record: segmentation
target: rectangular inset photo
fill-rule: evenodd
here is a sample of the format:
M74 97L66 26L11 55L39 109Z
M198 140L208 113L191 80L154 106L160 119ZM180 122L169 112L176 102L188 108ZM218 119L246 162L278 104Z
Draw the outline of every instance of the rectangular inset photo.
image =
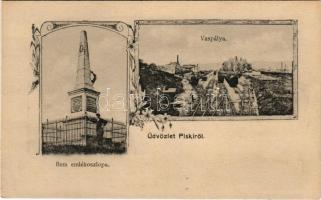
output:
M136 35L139 45L138 51L139 57L139 81L142 91L145 95L145 108L152 110L152 114L166 114L175 119L179 120L260 119L296 119L297 113L297 20L143 20L135 22L136 28Z
M41 109L40 117L41 125L40 145L42 154L74 154L82 153L86 154L105 153L125 153L127 148L128 118L128 82L127 59L127 35L117 29L118 24L98 22L45 22L41 29L41 72L40 87Z

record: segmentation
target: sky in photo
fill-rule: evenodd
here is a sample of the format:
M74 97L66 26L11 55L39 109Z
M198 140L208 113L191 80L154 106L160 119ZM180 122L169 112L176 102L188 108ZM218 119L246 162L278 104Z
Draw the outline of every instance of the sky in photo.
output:
M180 62L183 64L199 64L220 63L232 57L236 56L245 58L250 62L290 62L293 60L293 28L289 25L142 25L139 29L139 57L148 63L154 63L160 65L166 64L176 60L176 55L180 54ZM210 42L201 40L201 36L213 37L218 36L223 37L227 40L223 42Z
M126 118L126 112L122 109L118 109L118 105L114 104L114 109L108 112L106 106L107 97L106 99L107 88L110 88L109 93L109 100L117 95L124 96L126 101L127 88L127 55L126 51L127 43L127 39L113 32L101 28L86 26L79 26L55 31L42 38L42 100L43 104L42 121L60 119L70 115L70 99L67 93L74 89L76 80L76 72L78 60L78 54L80 38L80 30L87 30L87 36L89 49L90 65L91 69L97 74L97 79L94 85L95 90L101 92L100 97L100 112L102 117L109 119L113 118L119 121L125 122ZM108 102L112 105L111 101Z

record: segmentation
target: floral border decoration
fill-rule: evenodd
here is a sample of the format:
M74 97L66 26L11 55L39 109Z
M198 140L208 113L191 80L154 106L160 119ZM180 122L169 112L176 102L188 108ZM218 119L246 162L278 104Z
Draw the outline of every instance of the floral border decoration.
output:
M138 44L139 39L138 35L138 31L139 27L135 20L134 30L130 25L133 32L133 38L129 44L129 66L131 70L130 77L130 105L129 124L135 126L139 126L142 130L147 122L153 122L155 126L158 130L164 131L167 124L170 129L173 125L170 120L170 116L166 114L162 115L163 114L154 115L152 110L144 107L148 103L144 100L145 92L143 92L139 83L139 67Z
M29 94L35 90L38 86L40 83L40 48L41 48L40 44L40 40L41 34L38 28L33 24L32 25L32 40L30 44L30 48L32 48L32 62L30 63L32 70L34 79L32 82Z

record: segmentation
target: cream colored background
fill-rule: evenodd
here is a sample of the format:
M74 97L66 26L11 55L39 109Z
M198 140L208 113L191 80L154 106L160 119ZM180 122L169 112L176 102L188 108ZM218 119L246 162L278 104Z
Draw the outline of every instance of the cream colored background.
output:
M320 67L321 23L320 2L153 2L3 2L3 14L2 112L2 196L15 197L151 197L246 198L319 198L320 178L320 92L321 72ZM142 132L139 128L131 127L128 153L123 155L109 155L37 156L38 144L38 90L27 96L32 81L30 40L31 42L31 24L35 23L39 27L45 20L86 20L121 21L130 24L139 19L298 19L299 35L299 83L298 120L229 121L174 122L174 128L168 132L202 132L207 139L190 141L178 140L161 141L157 140L148 140L146 136L150 130L156 132L153 124L146 126ZM55 161L67 162L78 161L107 162L110 168L55 168Z

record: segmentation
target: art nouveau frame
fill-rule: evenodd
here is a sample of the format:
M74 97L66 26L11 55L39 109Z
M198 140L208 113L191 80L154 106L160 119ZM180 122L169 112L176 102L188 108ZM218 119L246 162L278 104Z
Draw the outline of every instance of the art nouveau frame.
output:
M111 31L118 34L126 39L127 43L126 54L127 52L127 74L126 91L129 91L129 88L135 88L134 82L135 83L139 81L130 81L128 80L133 79L132 72L135 71L135 56L133 31L131 27L123 22L117 21L47 21L42 24L40 29L36 28L33 24L32 29L32 40L31 44L32 50L32 62L33 72L35 80L33 81L31 91L35 89L39 85L38 90L39 88L39 148L37 154L41 154L42 148L42 133L41 129L42 109L42 75L41 77L42 69L42 38L51 33L63 29L78 26L88 26L106 29L107 31ZM129 127L129 118L127 113L126 117L127 135L127 145L128 147ZM128 109L130 104L128 92L126 95L127 100L126 103ZM126 110L128 114L128 110Z

